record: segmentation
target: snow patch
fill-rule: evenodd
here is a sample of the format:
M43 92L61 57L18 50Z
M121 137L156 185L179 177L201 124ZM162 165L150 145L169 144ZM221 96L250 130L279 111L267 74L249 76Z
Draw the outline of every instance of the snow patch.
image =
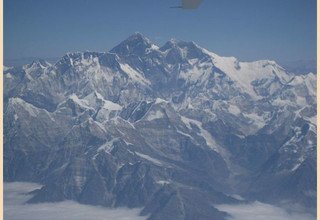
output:
M166 103L167 103L169 102L165 100L160 98L157 98L155 102L155 104Z
M163 112L160 110L156 110L158 111L153 112L155 111L149 112L149 113L146 118L146 120L150 121L163 118L165 116Z
M104 100L104 104L103 108L104 108L109 110L118 111L122 109L122 105L121 107L120 105L108 100Z
M5 74L6 79L13 79L14 78L11 73L6 73L8 74Z
M241 112L241 111L237 106L233 105L229 105L228 110L231 114L235 115L239 115Z
M26 102L20 98L15 97L10 99L14 105L18 105L22 106L24 110L28 112L30 116L34 117L38 117L37 116L39 113L38 109L36 108L32 105Z
M164 185L170 184L170 182L165 180L160 180L156 182L158 184L163 186Z
M114 141L118 139L112 139L111 141L107 142L101 146L99 147L97 151L100 152L98 151L103 151L109 154L112 150L113 148Z
M266 123L262 116L260 116L256 113L252 112L254 113L244 113L242 114L252 122L250 123L253 123L258 129L263 128L266 124Z
M136 154L137 155L142 158L147 160L159 166L162 166L163 164L162 162L156 159L151 157L148 155L137 152L135 152Z
M77 95L75 94L73 94L68 97L80 106L84 108L90 108L89 103L87 100L79 99Z
M150 85L151 83L151 82L144 78L140 73L133 69L130 65L126 64L121 64L120 62L120 66L123 71L133 80L136 82L141 83L139 84Z
M187 127L191 130L192 130L191 124L192 124L196 125L199 129L200 130L200 134L205 140L208 146L217 152L219 152L218 144L215 141L212 137L210 133L202 127L202 123L196 120L190 119L186 117L182 116L181 115L181 119Z

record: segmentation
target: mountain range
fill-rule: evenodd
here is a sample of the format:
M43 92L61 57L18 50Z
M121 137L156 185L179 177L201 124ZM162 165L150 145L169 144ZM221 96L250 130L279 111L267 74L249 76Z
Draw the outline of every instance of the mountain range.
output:
M256 200L275 205L290 207L297 204L307 208L314 213L316 209L316 73L292 74L273 61L263 60L252 62L242 62L233 57L222 57L199 46L193 42L171 40L159 47L140 33L135 33L108 52L75 52L66 54L53 65L42 59L20 67L4 67L4 180L8 182L19 181L35 182L44 185L41 189L31 192L33 196L28 202L35 203L73 200L85 204L113 207L142 208L141 214L152 220L160 219L177 220L209 219L224 220L229 214L214 207L220 204L241 204Z

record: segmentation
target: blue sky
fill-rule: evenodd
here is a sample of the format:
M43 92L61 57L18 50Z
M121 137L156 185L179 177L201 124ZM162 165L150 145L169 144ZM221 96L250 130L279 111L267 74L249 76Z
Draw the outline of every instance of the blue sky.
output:
M179 0L4 0L4 48L5 58L40 57L59 57L70 51L107 51L136 31L141 32L157 44L161 45L172 38L195 42L220 55L233 56L245 61L249 60L268 59L284 61L316 59L316 0L204 0L202 5L196 10L188 11L168 8L179 4Z

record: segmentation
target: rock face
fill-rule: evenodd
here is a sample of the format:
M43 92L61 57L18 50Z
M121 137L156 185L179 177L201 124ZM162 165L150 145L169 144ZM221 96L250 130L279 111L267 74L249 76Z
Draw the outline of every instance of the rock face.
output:
M241 62L232 57L221 57L193 43L171 40L160 48L140 34L136 33L107 53L86 52L66 54L54 66L44 61L36 61L20 68L5 68L4 77L5 104L4 123L4 181L29 181L42 183L45 187L35 192L30 202L73 200L86 204L100 205L108 207L144 207L141 215L148 215L150 219L191 219L225 219L227 214L216 209L214 204L230 204L243 202L229 195L238 194L248 200L258 200L274 204L287 203L297 203L316 209L316 75L312 73L305 75L293 75L272 61Z

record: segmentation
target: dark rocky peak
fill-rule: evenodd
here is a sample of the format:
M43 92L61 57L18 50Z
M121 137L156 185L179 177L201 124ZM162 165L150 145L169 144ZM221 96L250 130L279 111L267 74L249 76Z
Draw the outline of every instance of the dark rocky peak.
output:
M203 52L203 49L193 42L189 42L177 40L176 39L172 39L169 41L163 46L160 49L165 55L169 63L181 62L185 60L194 59L202 59L208 56L207 54Z
M147 38L140 33L135 33L115 47L109 52L114 53L115 53L119 55L120 56L132 56L130 55L142 56L146 54L151 50L155 49L159 48L155 45Z

